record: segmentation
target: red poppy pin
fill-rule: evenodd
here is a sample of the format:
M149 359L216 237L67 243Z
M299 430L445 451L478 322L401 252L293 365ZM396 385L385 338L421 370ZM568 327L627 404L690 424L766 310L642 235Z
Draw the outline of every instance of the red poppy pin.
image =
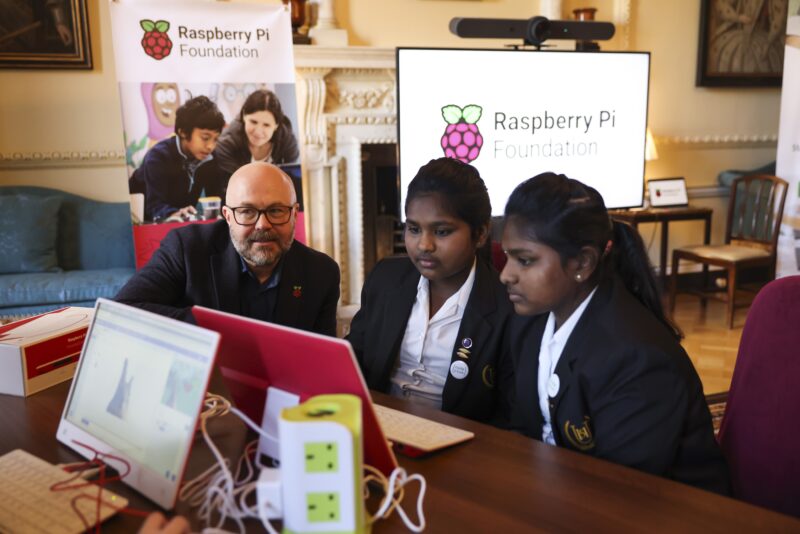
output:
M302 286L293 286L293 290L292 293L293 297L297 298L301 298L302 296Z

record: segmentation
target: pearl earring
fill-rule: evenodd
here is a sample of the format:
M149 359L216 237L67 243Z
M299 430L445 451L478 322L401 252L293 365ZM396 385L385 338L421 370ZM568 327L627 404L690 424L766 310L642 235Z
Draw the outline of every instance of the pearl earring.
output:
M576 277L576 281L580 281L579 282L582 280L582 276L581 274L577 274Z

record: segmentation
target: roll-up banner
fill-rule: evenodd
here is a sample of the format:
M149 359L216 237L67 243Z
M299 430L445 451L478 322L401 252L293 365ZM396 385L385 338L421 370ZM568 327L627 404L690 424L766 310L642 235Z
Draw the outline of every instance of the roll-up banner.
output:
M305 242L292 37L290 13L284 6L228 2L169 2L146 0L110 0L110 7L115 61L120 94L135 243L137 268L144 265L169 230L186 224L213 223L221 216L220 209L229 177L239 167L252 161L266 161L280 166L294 180L301 208L296 227L296 239Z
M778 277L800 273L800 97L800 22L800 0L790 0L789 5L783 75L779 132L776 167L776 174L789 182L779 240L777 273Z

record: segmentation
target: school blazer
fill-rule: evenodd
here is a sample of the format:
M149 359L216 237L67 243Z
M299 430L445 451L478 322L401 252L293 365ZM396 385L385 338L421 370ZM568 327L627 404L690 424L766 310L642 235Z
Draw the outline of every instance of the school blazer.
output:
M500 424L507 420L510 404L508 392L498 390L497 383L510 384L511 369L506 336L508 320L513 312L505 287L500 283L497 272L478 257L474 284L465 309L452 352L451 361L462 360L468 365L468 375L460 380L448 374L443 391L442 406L443 411L472 419ZM351 344L369 388L389 392L391 375L395 367L404 333L416 296L420 274L408 257L394 257L380 261L370 274L362 290L361 308L353 319L347 339ZM467 337L472 345L464 348ZM458 356L459 350L468 357Z
M622 281L617 278L602 282L569 338L555 369L561 386L549 404L553 431L557 445L722 494L730 494L729 479L726 464L714 437L711 419L699 378L688 356L663 324L626 290ZM512 429L541 440L543 420L538 401L537 380L540 345L547 319L547 314L531 317L515 317L510 328L511 353L514 364L515 397L510 423Z

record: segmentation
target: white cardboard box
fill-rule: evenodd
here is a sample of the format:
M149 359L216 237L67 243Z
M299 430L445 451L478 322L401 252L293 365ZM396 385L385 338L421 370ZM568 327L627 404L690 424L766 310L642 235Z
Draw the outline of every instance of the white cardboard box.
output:
M51 312L17 321L0 327L0 393L22 396L27 396L69 379L73 376L94 311L92 308L67 307Z

